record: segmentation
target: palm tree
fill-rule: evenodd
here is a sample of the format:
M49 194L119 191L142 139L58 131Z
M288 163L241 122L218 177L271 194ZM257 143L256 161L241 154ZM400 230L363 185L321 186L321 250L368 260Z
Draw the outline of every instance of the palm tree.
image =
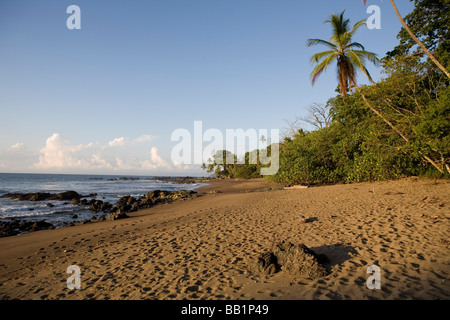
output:
M356 72L358 68L361 71L368 77L371 82L373 81L365 65L367 60L377 65L379 61L374 53L366 51L363 45L357 42L352 42L352 38L356 32L361 26L366 25L366 21L362 20L355 24L351 30L349 30L350 19L344 19L344 11L339 15L332 15L330 19L325 21L325 23L331 23L333 30L333 34L329 41L318 39L309 39L306 45L311 46L320 44L328 47L328 50L316 54L311 58L311 62L317 64L311 74L312 84L314 85L318 77L331 65L337 62L338 77L342 96L346 98L349 87L356 86Z
M321 44L326 46L330 49L316 54L311 58L312 63L318 63L311 74L312 83L313 85L322 72L327 70L328 66L337 61L337 68L341 94L345 99L349 87L354 87L362 97L366 105L390 127L406 142L410 141L408 137L371 104L360 89L356 82L356 70L358 69L364 73L373 84L374 82L365 66L366 59L377 64L379 61L375 54L370 52L365 51L364 46L357 42L352 42L352 38L356 31L362 26L366 24L365 20L360 21L354 25L350 32L348 27L350 23L349 19L344 19L344 11L339 15L332 15L330 20L324 22L331 23L333 28L333 34L330 41L318 39L309 39L307 45L310 46ZM423 158L431 164L443 174L444 171L437 163L427 156L422 154ZM353 50L354 47L360 50Z
M445 68L432 54L425 46L414 34L404 20L401 15L394 1L390 0L390 1L397 16L401 23L405 29L413 39L425 53L444 73L445 74L450 78L450 74ZM367 0L363 0L364 5L367 5Z

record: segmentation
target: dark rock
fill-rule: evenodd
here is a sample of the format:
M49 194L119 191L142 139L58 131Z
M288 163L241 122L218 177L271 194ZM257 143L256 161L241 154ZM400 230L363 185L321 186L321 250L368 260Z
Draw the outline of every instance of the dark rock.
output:
M56 200L71 200L75 198L80 199L81 195L74 191L66 191L64 192L55 194L38 192L34 193L10 193L2 195L1 197L6 198L15 199L21 201L33 201Z
M102 201L103 200L97 200L93 199L91 200L86 202L86 204L90 205L89 209L95 213L102 212L113 212L110 210L114 207L113 206L111 203Z
M211 180L210 178L198 177L188 177L190 176L184 177L169 177L166 176L162 177L153 177L146 180L152 180L163 181L181 184L188 184L199 183L210 182Z
M54 226L50 223L46 222L43 220L39 221L37 221L32 224L31 227L31 231L35 231L40 230L52 228Z
M169 191L153 190L155 191L151 191L146 194L145 197L150 203L154 204L159 202L163 202L170 193Z
M110 212L113 207L113 205L111 203L107 202L103 202L102 206L101 207L101 212Z
M81 203L80 199L75 198L73 199L72 200L72 204L75 205L79 205ZM84 198L83 200L85 200Z
M89 209L95 213L100 212L103 205L103 201L101 200L93 200L91 201L90 202L90 207Z
M114 207L112 207L109 211L108 209L108 213L113 213L119 210L115 205Z
M148 203L152 204L169 203L173 201L191 198L198 193L196 192L191 190L169 191L154 190L149 192L145 195L145 199L146 199Z
M59 193L51 197L55 200L65 200L80 199L81 197L81 195L74 191L64 191L66 192Z
M46 203L47 207L53 207L55 206L51 203L47 203L47 205Z
M283 270L287 271L292 275L299 275L314 279L323 277L327 275L327 272L323 264L329 262L327 256L317 254L303 244L297 245L284 241L275 245L272 251L264 253L257 257L253 270L267 274L271 274Z
M140 208L141 204L139 202L135 202L134 204L133 202L132 208L130 210L133 212L138 211Z
M22 201L40 201L45 200L51 197L51 193L41 193L37 192L39 193L25 193L27 194L21 193L8 193L1 196L3 198L8 198L17 200Z
M51 194L47 193L34 193L32 194L24 194L24 199L30 201L41 201L46 200L51 198ZM18 199L21 200L22 200L22 197Z
M132 177L120 177L119 180L124 181L131 181L140 180L140 178Z
M105 219L111 221L121 219L128 218L128 215L124 212L120 210L119 210L114 213L111 214Z
M0 237L11 236L26 232L36 231L40 230L49 229L55 227L50 223L48 223L43 220L39 221L23 221L14 219L10 221L0 221Z

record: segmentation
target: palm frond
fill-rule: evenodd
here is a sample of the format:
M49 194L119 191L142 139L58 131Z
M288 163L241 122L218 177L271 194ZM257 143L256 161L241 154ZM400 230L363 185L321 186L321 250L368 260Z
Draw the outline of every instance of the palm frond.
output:
M320 44L327 46L332 49L336 49L337 47L337 45L327 41L320 39L308 39L307 44L308 48L309 47Z
M371 76L365 65L365 57L362 55L361 55L354 51L349 51L347 54L347 56L352 64L355 66L366 75L369 80L373 83L374 81Z
M316 54L311 57L311 63L318 63L323 59L332 54L337 54L339 53L335 50L329 50L327 51L321 52Z
M315 68L313 70L310 76L312 81L312 85L314 85L317 79L323 72L327 70L328 66L332 64L338 57L338 55L336 54L331 54L325 59L321 62L317 64Z
M366 20L362 20L358 22L354 25L353 29L348 33L350 34L348 35L353 36L360 27L367 25L367 21Z
M357 42L350 42L350 43L346 45L343 49L343 51L346 51L348 49L353 50L353 47L356 47L364 51L365 51L365 47L361 44Z
M332 25L333 31L333 32L332 36L330 40L331 41L338 44L342 46L344 42L345 34L348 30L348 26L350 22L350 20L348 19L344 19L344 16L345 10L343 10L340 15L333 14L330 19L325 21L325 23L329 23Z
M379 65L380 61L375 53L366 51L364 50L353 50L354 53L368 60L376 65Z

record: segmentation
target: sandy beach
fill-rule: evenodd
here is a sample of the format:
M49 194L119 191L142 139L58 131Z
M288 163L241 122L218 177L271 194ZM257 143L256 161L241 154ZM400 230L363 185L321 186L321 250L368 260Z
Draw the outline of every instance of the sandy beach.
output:
M313 187L305 189L275 190L263 180L231 180L215 181L211 185L198 190L201 197L159 206L133 213L127 219L94 223L34 232L18 236L0 238L0 299L156 299L160 300L177 299L386 299L450 299L450 241L449 237L450 215L450 182L446 180L434 180L408 178L394 181ZM270 248L274 242L281 240L302 243L318 253L326 254L331 261L325 265L330 274L320 279L294 277L284 271L268 276L252 272L249 267L259 254ZM366 287L367 268L372 265L380 266L381 273L381 290L371 290ZM71 265L79 266L81 273L81 289L69 290L65 284L69 275L65 270ZM308 222L302 223L300 216L306 217Z

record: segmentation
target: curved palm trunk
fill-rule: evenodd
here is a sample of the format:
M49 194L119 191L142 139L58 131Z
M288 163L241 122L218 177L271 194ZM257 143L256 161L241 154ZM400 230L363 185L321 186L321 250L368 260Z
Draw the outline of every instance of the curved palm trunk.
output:
M414 40L427 55L450 79L450 73L446 70L444 66L442 66L439 62L423 44L414 34L403 19L400 13L399 12L394 0L390 0L391 3L401 23L405 29Z
M361 91L359 87L356 83L356 81L352 81L355 87L358 92L362 97L364 101L371 111L375 113L378 116L387 124L398 134L402 137L405 142L409 142L410 141L408 137L404 134L396 127L386 118L375 108L372 105ZM437 170L443 174L445 174L445 170L429 157L425 155L423 155L419 150L419 152L425 160L435 167ZM447 165L447 170L449 169Z

